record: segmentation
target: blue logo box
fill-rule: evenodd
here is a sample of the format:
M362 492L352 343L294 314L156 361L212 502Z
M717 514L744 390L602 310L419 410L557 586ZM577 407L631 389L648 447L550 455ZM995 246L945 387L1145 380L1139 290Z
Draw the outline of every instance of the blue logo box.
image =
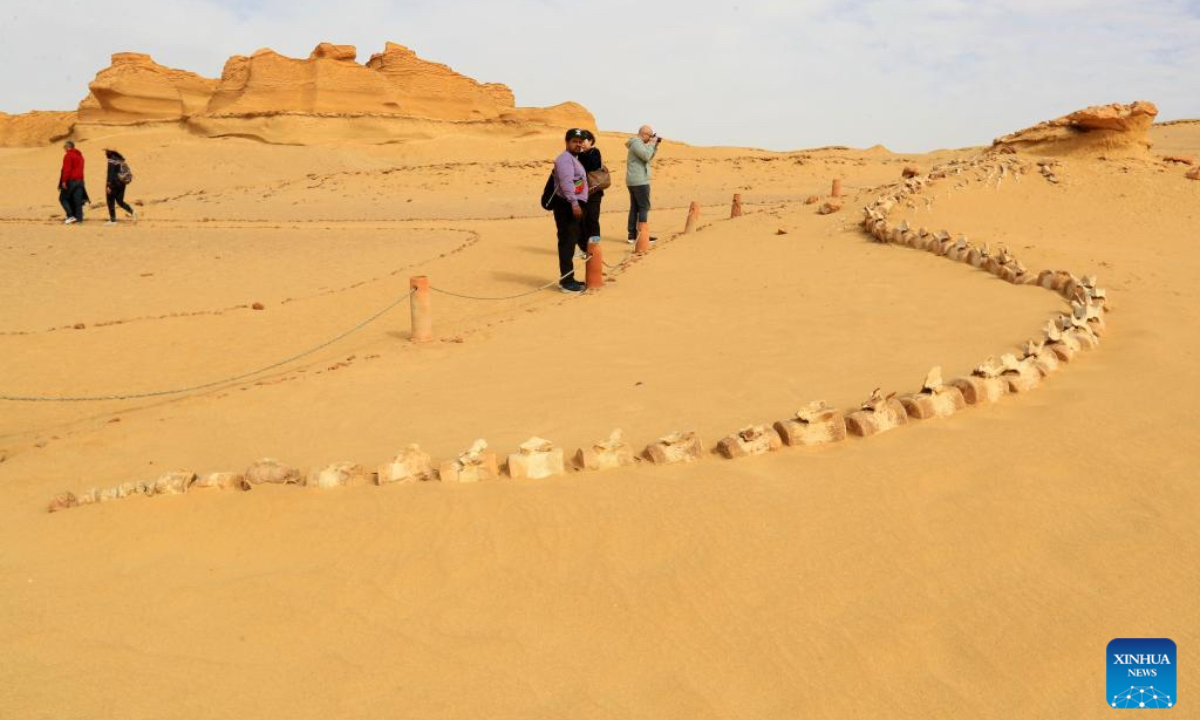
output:
M1141 639L1118 638L1111 641L1107 647L1107 702L1110 707L1121 709L1166 709L1174 707L1177 702L1177 684L1176 645L1172 640L1163 638Z

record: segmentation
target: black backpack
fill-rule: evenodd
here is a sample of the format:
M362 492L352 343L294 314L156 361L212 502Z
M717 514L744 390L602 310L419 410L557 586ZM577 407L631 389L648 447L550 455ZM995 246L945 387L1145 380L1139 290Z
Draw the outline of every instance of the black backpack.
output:
M555 194L554 172L552 171L546 183L542 193L540 201L541 207L545 210L551 210L553 205L553 201Z

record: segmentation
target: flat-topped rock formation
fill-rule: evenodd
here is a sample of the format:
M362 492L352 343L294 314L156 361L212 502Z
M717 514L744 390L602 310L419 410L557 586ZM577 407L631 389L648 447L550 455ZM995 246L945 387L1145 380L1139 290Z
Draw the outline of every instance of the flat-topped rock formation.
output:
M234 135L299 144L335 138L382 142L442 133L427 123L476 123L501 130L514 125L578 126L596 128L593 115L574 101L548 107L517 108L512 90L504 84L479 82L442 64L426 61L407 47L392 42L361 65L356 47L322 42L305 58L289 58L265 47L248 56L229 57L218 80L158 64L147 54L124 52L112 55L112 65L98 72L76 113L33 113L15 116L0 115L0 146L37 146L70 136L81 139L110 132L105 127L178 122L200 136Z
M219 81L159 65L146 55L122 52L113 56L113 65L101 71L90 87L91 93L80 106L80 122L116 123L209 116L255 116L275 114L378 115L445 121L487 121L504 119L531 122L556 122L566 119L591 127L595 119L581 106L572 103L546 108L516 108L513 92L504 84L479 82L442 64L423 60L407 47L389 42L383 52L372 55L366 64L358 64L355 46L320 43L307 58L289 58L265 47L248 56L232 56L226 63Z
M1158 113L1157 107L1149 101L1136 101L1130 104L1112 104L1089 107L1000 137L993 142L993 150L1009 150L1051 155L1076 154L1146 155L1151 146L1148 131Z

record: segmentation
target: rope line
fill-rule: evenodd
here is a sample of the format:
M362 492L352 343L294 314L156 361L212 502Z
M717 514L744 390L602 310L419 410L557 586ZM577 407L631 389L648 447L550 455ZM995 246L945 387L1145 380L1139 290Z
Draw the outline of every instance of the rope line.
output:
M539 293L553 286L560 284L563 280L569 276L573 276L575 272L574 268L569 272L564 274L546 284L535 289L512 295L504 296L474 296L447 290L431 285L430 290L446 295L463 299L485 301L496 301L516 299Z
M180 388L139 393L86 396L53 396L0 394L0 401L21 402L88 402L133 400L182 394L233 383L274 369L311 355L357 332L411 297L415 290L410 290L385 307L344 332L324 342L284 359L242 374L213 381ZM481 301L500 301L518 299L538 293L560 283L575 272L573 267L569 272L535 289L507 296L475 296L448 290L430 285L429 290L449 296L463 299ZM627 251L617 264L602 262L607 269L617 269L624 265L632 255L633 251ZM584 255L584 261L590 259L591 255ZM783 201L788 204L794 201Z
M360 330L410 298L414 291L410 290L390 304L344 332L320 344L287 358L263 367L235 376L214 381L176 389L119 395L87 396L20 396L0 395L1 401L42 402L85 402L141 399L173 395L205 389L236 382L298 360L312 354L337 342Z

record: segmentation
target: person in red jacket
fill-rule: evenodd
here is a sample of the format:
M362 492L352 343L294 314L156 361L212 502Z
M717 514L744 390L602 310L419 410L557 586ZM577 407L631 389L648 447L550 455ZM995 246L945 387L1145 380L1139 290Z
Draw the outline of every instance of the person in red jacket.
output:
M84 158L81 152L75 148L74 142L68 140L64 145L64 157L59 182L59 200L66 213L65 225L83 221L83 206L89 201L84 182Z

